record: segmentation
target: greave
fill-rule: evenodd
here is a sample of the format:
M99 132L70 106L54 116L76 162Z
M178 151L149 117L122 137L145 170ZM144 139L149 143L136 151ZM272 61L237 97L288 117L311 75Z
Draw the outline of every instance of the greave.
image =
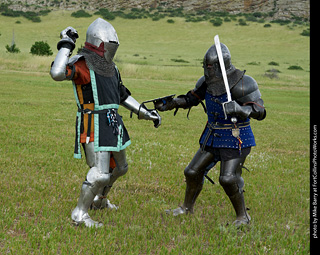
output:
M247 210L245 206L245 204L243 192L238 192L231 196L229 196L229 198L235 210L236 214L236 220L232 223L236 226L239 226L243 224L249 224L251 218L247 212Z
M102 226L102 224L92 220L88 214L88 210L91 205L94 198L98 191L98 187L94 186L87 182L84 182L82 186L80 196L76 207L73 211L71 215L71 217L77 225L84 223L86 227L98 227Z
M184 202L182 207L186 212L187 213L193 213L193 210L195 202L201 191L203 186L203 184L201 183L197 185L191 185L187 183Z

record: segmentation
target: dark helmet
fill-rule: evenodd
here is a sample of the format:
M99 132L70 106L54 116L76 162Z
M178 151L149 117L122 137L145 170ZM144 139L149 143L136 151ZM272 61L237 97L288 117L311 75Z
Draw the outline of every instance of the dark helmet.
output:
M207 51L204 57L203 63L204 73L205 78L208 85L214 81L212 80L222 79L222 74L217 52L216 47L215 45L212 45ZM235 69L231 62L231 54L227 46L222 43L220 43L225 67L227 75L233 72Z

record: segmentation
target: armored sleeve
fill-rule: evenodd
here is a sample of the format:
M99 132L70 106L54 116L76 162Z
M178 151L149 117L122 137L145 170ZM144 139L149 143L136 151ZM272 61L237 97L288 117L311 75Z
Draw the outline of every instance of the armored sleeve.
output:
M189 91L186 95L187 100L188 104L188 108L190 107L197 106L200 102L204 100L207 87L206 83L205 82L205 78L203 75L197 82L194 89Z
M125 86L122 81L120 72L119 71L117 67L116 66L116 71L118 75L119 86L120 94L120 103L124 102L131 94L130 90L127 88Z
M131 94L130 90L127 88L121 83L120 88L120 103L121 103L127 99Z
M259 120L263 120L266 116L266 112L263 101L261 97L261 94L259 90L257 82L250 76L244 75L243 77L231 90L232 99L236 101L240 106L244 112L246 112L249 117Z

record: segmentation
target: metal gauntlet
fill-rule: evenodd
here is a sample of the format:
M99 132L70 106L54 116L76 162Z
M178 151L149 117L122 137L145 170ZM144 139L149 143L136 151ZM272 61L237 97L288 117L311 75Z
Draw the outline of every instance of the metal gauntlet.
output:
M66 79L66 67L68 63L69 58L72 53L73 49L75 48L75 44L76 40L78 37L77 31L73 28L72 27L68 27L60 33L60 36L61 40L57 43L57 48L59 51L54 61L51 66L50 74L52 78L56 81L62 81Z
M185 95L181 95L176 98L174 98L171 100L166 102L166 104L162 104L156 105L156 109L158 109L160 111L167 111L178 108L188 108L188 105L187 100Z
M121 104L126 108L132 112L136 114L137 114L139 120L140 119L150 120L154 121L156 127L160 126L161 122L161 118L159 114L158 114L156 110L151 110L147 109L144 105L137 102L132 96L128 96L126 100L124 100Z
M231 116L238 117L241 119L245 119L249 117L252 118L259 120L263 120L266 116L266 112L264 107L263 105L263 101L261 98L256 101L258 102L249 102L241 106L235 101L231 101L227 103L224 105L226 114Z

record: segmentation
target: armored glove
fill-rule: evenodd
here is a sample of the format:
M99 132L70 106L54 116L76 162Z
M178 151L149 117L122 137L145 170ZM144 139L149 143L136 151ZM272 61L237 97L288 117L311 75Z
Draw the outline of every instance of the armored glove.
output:
M77 38L79 37L77 32L74 28L69 26L60 33L60 38L62 39L58 42L57 47L58 50L63 47L66 48L70 49L72 52L75 47L75 43Z
M150 110L146 108L142 105L141 104L138 114L138 119L152 120L154 123L154 127L158 128L161 124L161 117L156 110Z
M155 104L156 109L160 111L166 111L171 110L177 108L187 108L188 105L187 100L185 95L181 95L177 97L167 101L166 102L165 104L161 102L162 103L159 103Z
M241 119L245 119L250 116L251 110L251 106L240 106L237 102L233 100L233 101L228 102L224 104L225 113L230 116L234 117L238 117Z

